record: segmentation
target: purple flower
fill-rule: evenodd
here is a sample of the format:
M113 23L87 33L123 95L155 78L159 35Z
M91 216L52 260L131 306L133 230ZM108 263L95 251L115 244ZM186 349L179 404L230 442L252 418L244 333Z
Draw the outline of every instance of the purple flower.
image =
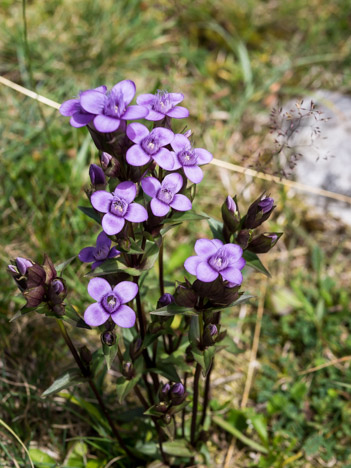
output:
M226 205L229 211L234 215L237 211L236 203L234 201L231 197L227 196L226 201Z
M91 164L89 170L89 175L93 186L98 185L104 185L106 184L106 180L104 172L101 167L95 164Z
M88 263L94 262L90 268L94 269L100 265L108 258L114 258L121 253L115 247L111 248L111 240L103 231L98 235L96 243L96 247L87 247L82 249L77 257L83 262Z
M186 108L176 105L184 99L184 95L180 93L169 93L165 91L158 90L156 95L150 94L142 94L137 97L137 104L147 107L149 111L145 119L151 121L157 121L161 120L167 116L170 117L179 119L189 117L189 112Z
M89 123L94 119L95 115L94 113L86 112L81 105L81 100L82 92L80 92L78 98L65 101L61 106L59 110L62 115L71 117L70 122L72 126L77 128L85 126ZM100 87L84 92L92 92L101 94L103 96L105 95L107 90L106 86L100 86Z
M91 326L99 326L106 322L111 317L114 322L119 326L123 328L131 328L135 323L135 313L130 307L125 304L135 298L138 292L138 287L135 283L128 281L124 281L118 284L112 289L111 285L104 279L98 277L90 280L88 287L88 292L92 298L98 302L92 304L85 310L84 317L85 322Z
M59 295L61 293L65 290L65 287L63 283L60 279L54 279L51 283L52 290L53 290L55 294Z
M210 240L206 239L198 239L195 244L195 251L198 256L192 256L187 259L184 264L185 269L192 275L196 275L199 280L203 282L211 282L217 279L220 274L223 279L237 285L242 283L243 278L240 270L244 267L246 262L242 257L243 251L239 245L229 243L224 245L223 242L217 239Z
M128 163L133 166L142 166L153 160L162 168L168 170L172 170L174 165L174 159L171 152L164 147L172 141L174 137L174 133L168 129L160 127L153 129L150 133L147 127L139 123L133 123L128 125L126 133L130 140L131 140L136 144L127 150L126 158Z
M83 109L88 113L95 114L94 121L95 128L102 133L107 133L116 131L119 127L122 121L144 118L149 110L145 107L137 105L128 106L134 97L136 90L134 82L130 80L125 80L118 83L111 89L109 93L104 94L95 90L89 90L81 93L80 102Z
M136 195L136 189L135 184L129 181L126 181L121 183L117 186L112 194L103 190L94 192L91 197L91 203L96 210L105 214L102 220L102 227L106 234L111 235L117 234L124 228L125 220L133 222L144 222L148 217L146 209L141 205L136 203L132 203Z
M182 168L187 178L195 184L200 183L203 177L203 171L197 166L209 163L213 158L212 154L206 150L201 148L192 148L190 141L183 134L176 134L171 144L172 147L175 153L175 161L173 171Z
M261 209L262 213L264 214L270 211L273 207L274 203L274 199L269 197L265 197L265 198L261 200L258 204L258 205Z
M171 391L171 395L177 396L181 396L183 395L185 390L183 384L181 383L176 383L172 386Z
M29 260L25 258L19 257L18 256L15 260L16 265L8 265L8 269L13 273L17 275L18 274L22 275L23 277L26 273L28 268L32 267L33 263Z
M165 307L166 306L175 302L174 296L168 293L164 293L159 299L157 303L157 308Z
M177 193L181 190L183 183L183 179L181 175L177 173L167 175L163 180L161 184L155 177L147 177L142 179L141 184L144 192L152 198L150 205L152 213L156 216L161 217L166 215L169 211L170 207L179 211L186 211L192 209L192 203L186 196Z
M112 160L112 156L106 152L102 152L100 156L100 161L103 168L104 169L106 169L111 161Z

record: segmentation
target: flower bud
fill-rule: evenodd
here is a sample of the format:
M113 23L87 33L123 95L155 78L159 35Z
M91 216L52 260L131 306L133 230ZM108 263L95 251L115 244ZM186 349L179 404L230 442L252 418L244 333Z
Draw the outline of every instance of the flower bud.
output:
M198 296L195 291L194 291L190 282L186 281L185 283L180 283L177 287L174 295L175 303L180 306L189 307L193 307L197 304Z
M253 229L261 225L263 222L267 220L275 207L273 198L267 197L263 198L259 197L249 208L242 227L249 229Z
M162 401L168 400L169 396L169 394L170 388L171 388L169 383L167 383L162 386L162 387L159 394L161 402Z
M246 229L245 230L241 230L238 234L236 238L236 242L239 244L242 249L246 249L250 240L252 234L251 234L250 230Z
M100 167L95 164L91 164L89 170L89 175L93 186L99 186L104 185L106 184L106 180L105 175L101 167Z
M122 373L128 380L131 380L134 376L134 370L133 366L131 362L126 362L123 364Z
M58 295L63 292L65 288L64 285L60 279L55 279L51 282L51 286L54 292Z
M102 343L108 346L112 346L115 344L116 340L116 336L114 332L112 331L107 330L101 334L101 339Z
M165 293L164 295L160 297L157 303L157 308L161 308L166 306L170 304L175 302L174 296L168 293Z
M161 401L160 403L155 406L156 411L160 412L161 413L166 413L168 408L168 406L165 402Z
M178 405L184 401L185 397L185 391L184 387L182 383L175 383L171 388L170 393L170 397L174 405Z
M248 250L257 254L266 253L273 248L279 239L281 237L282 233L265 233L258 236L251 241L248 246Z
M19 257L16 258L16 264L19 272L23 277L26 273L28 268L34 265L33 264L30 260L29 260L25 258Z
M203 343L205 347L208 347L213 345L216 341L216 340L218 333L218 329L216 325L214 324L208 324L205 328L203 338Z
M100 162L103 169L106 169L110 163L112 159L112 156L106 152L102 152L100 156Z
M236 201L236 197L233 199L228 196L222 206L222 216L224 225L224 229L230 234L235 232L238 228L240 224L240 216Z

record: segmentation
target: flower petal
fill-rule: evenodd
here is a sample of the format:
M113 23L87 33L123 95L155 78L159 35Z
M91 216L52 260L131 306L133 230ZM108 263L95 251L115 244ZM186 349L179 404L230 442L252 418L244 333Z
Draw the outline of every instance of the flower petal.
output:
M183 178L180 174L176 173L171 173L173 174L169 174L163 179L162 186L162 187L167 186L172 186L172 190L174 194L180 191L183 185Z
M194 150L195 154L197 157L197 164L200 165L207 164L212 161L213 157L213 155L208 151L202 148L195 148Z
M120 124L120 120L121 119L115 118L101 114L102 115L97 115L94 119L94 124L97 130L102 133L108 133L116 131L119 128Z
M197 256L191 256L185 260L184 267L189 273L196 276L196 271L197 267L203 260L203 259Z
M169 205L166 204L157 199L158 198L153 198L151 201L150 205L152 213L156 216L160 217L164 216L168 213L170 209Z
M180 106L178 106L168 111L166 115L169 117L180 119L189 117L189 110L184 107Z
M116 216L110 213L106 213L108 214L105 214L102 220L102 226L104 231L109 235L113 235L118 233L123 229L125 222L124 218Z
M243 254L243 250L240 246L236 244L228 243L223 246L223 250L224 248L230 255L232 263L233 262L237 261Z
M191 147L191 144L189 140L182 134L176 134L171 144L172 147L175 152L178 153L182 151Z
M80 93L80 103L82 107L85 111L96 115L102 113L104 109L105 105L107 99L105 94L95 90L88 90Z
M96 91L97 91L101 92L105 94L107 91L107 87L104 85L102 85L96 88L93 89Z
M109 316L109 315L103 308L99 303L95 303L93 304L92 304L85 310L84 315L84 321L90 326L99 326L106 322L108 320Z
M171 143L171 142L174 138L174 134L171 130L161 127L157 127L151 131L151 135L157 138L159 142L160 146L165 146Z
M111 240L106 234L103 230L98 236L97 238L96 245L97 248L100 249L104 247L107 247L109 250L111 245Z
M75 113L80 111L81 107L80 104L79 99L71 99L62 103L59 109L59 112L64 116L71 116Z
M160 150L154 155L153 156L154 161L162 168L169 171L173 169L174 165L174 160L173 153L168 150L165 148L160 148Z
M141 204L135 203L131 203L128 207L126 214L124 216L125 219L132 222L142 222L146 221L148 217L147 211Z
M153 104L155 97L153 94L146 93L148 94L142 94L137 97L136 101L138 105L149 105L151 106Z
M134 326L136 318L136 315L134 311L129 306L125 305L121 305L118 309L117 311L112 314L111 315L112 320L119 326L123 328L129 328Z
M183 101L184 97L185 96L181 93L168 93L168 96L174 106Z
M218 249L217 245L211 240L203 238L202 239L198 239L195 244L194 249L197 255L201 257L203 260L208 258L212 255L216 253Z
M216 244L217 249L218 249L223 246L223 242L221 240L217 239L212 239L211 241L215 246Z
M113 291L118 295L120 299L122 304L124 304L134 299L138 292L138 287L136 283L129 281L122 281L113 288Z
M113 198L112 194L108 192L103 190L100 190L93 193L90 200L93 207L98 211L103 213L107 213L108 212L110 208L111 202Z
M75 112L72 116L70 120L70 123L72 127L79 128L85 126L93 120L95 116L92 114L79 112Z
M112 288L108 281L102 278L96 277L97 278L93 278L89 281L87 289L90 296L97 301L99 301L107 294L112 291Z
M182 168L182 164L180 162L176 153L172 151L171 153L172 153L174 160L174 165L172 170L175 171L173 170L177 170L181 168Z
M225 269L220 271L220 273L224 280L226 280L233 284L240 285L244 279L240 270L233 267L228 267Z
M80 260L81 261L87 263L93 262L95 259L94 254L95 248L93 247L88 247L84 248L79 252L78 257Z
M151 121L158 121L163 119L164 117L165 119L165 115L152 109L151 108L145 118L146 120Z
M131 102L135 95L136 91L136 87L134 82L130 80L124 80L114 85L111 91L112 93L117 95L120 93L122 94L124 103L127 105Z
M134 183L130 181L126 181L121 183L116 187L114 191L114 195L124 199L127 203L131 203L135 198L136 194L136 187Z
M231 267L241 270L245 267L246 263L246 260L242 257L241 258L233 263L230 264Z
M142 166L148 163L151 159L151 157L145 153L145 152L141 146L137 144L136 144L127 150L126 157L127 163L133 166Z
M192 204L190 200L185 196L181 194L176 194L170 204L171 208L172 208L179 211L186 211L191 210L192 206Z
M100 260L98 261L94 261L96 262L92 263L91 268L93 270L99 266L104 262L104 260Z
M121 252L114 247L112 247L109 253L107 258L113 258L119 255Z
M190 181L196 184L200 183L202 181L203 177L203 173L200 167L199 167L195 165L193 166L183 166L183 169L186 176Z
M218 277L219 273L211 268L209 264L205 261L202 261L197 267L196 271L196 275L199 280L205 282L211 282L215 280Z
M130 106L129 106L121 117L124 120L135 120L144 118L148 115L149 111L146 106L132 105Z
M161 184L156 178L152 177L146 177L141 180L141 185L144 192L149 196L153 198L155 197L158 191L161 187Z
M141 143L142 140L149 135L150 132L146 126L140 123L135 122L128 125L127 128L126 133L129 139L135 143L137 144Z

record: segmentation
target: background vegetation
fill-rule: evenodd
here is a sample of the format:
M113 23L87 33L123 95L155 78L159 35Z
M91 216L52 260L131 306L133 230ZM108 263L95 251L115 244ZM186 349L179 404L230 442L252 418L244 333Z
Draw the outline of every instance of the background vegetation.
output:
M278 161L269 157L276 150L269 136L269 115L272 108L291 99L298 99L322 88L350 93L350 0L299 0L283 2L256 0L241 1L179 0L175 1L107 0L57 0L28 2L24 19L22 2L3 0L0 7L1 75L58 102L73 97L79 90L103 84L110 86L125 78L134 80L140 93L164 89L184 92L191 115L188 123L199 146L205 146L216 158L273 172ZM211 166L207 168L195 209L219 218L219 205L227 194L236 195L245 207L265 188L278 202L270 228L286 232L274 253L264 259L273 276L268 281L247 270L245 287L260 298L225 318L236 346L224 352L215 374L215 389L211 403L215 420L203 462L211 466L242 467L351 467L351 402L350 273L350 230L330 214L320 215L305 203L303 195ZM58 263L78 253L82 247L93 244L97 228L76 207L87 202L82 186L88 186L88 166L98 158L85 129L73 130L61 115L1 85L0 212L1 248L0 293L0 423L7 424L28 448L37 467L85 467L124 466L123 460L113 460L115 451L95 415L92 395L84 388L72 389L71 394L44 399L39 396L72 361L57 335L55 323L34 314L9 324L9 320L23 303L14 293L16 288L4 270L10 259L22 254L40 261L45 251ZM189 224L169 237L168 280L182 279L184 259L192 252L193 240L208 233L206 224ZM29 466L27 454L8 428L0 425L0 466ZM82 311L89 302L84 275L87 267L76 261L66 270L66 281L73 289L69 301ZM117 419L124 420L109 384L104 390ZM93 348L97 342L94 331L73 336ZM246 384L250 359L255 372L251 385ZM259 299L264 306L262 323L256 309ZM262 326L259 340L253 338L256 325ZM265 454L247 441L265 446ZM251 350L258 344L257 358ZM238 431L249 438L235 437Z

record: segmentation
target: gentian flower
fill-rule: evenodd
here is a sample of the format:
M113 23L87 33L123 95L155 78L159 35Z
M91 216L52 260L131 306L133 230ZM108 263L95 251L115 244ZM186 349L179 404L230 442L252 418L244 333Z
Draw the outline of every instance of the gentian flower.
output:
M262 200L260 196L255 202L251 204L249 208L243 224L243 228L253 229L257 227L267 220L275 207L274 204L274 199L270 197L264 197Z
M201 148L192 148L190 141L183 134L176 134L171 144L172 147L175 153L175 161L173 171L182 168L187 178L195 184L200 183L203 177L203 171L197 166L209 163L213 158L212 154L206 150Z
M102 168L95 164L91 164L89 168L89 174L91 182L93 186L104 185L106 184L106 178L104 172Z
M149 111L145 119L151 121L157 121L161 120L167 116L170 117L180 119L185 118L189 116L189 111L185 108L181 106L176 106L184 99L184 95L180 93L169 93L165 91L158 90L156 95L150 94L142 94L137 97L137 104L147 107Z
M203 282L211 282L217 279L219 275L225 280L233 284L238 285L242 283L243 278L240 270L245 266L246 261L242 258L243 252L242 248L238 245L230 243L223 245L223 242L217 239L210 240L206 239L198 239L195 244L195 251L198 256L192 256L187 259L184 264L185 269L192 275L196 275L199 280Z
M125 304L135 298L138 292L138 287L135 283L128 281L124 281L118 284L112 289L111 285L103 278L96 277L90 280L88 287L88 294L98 302L89 305L84 314L84 319L87 324L91 326L99 326L106 322L111 317L114 322L119 326L123 328L131 328L135 323L135 311Z
M135 184L129 181L126 181L121 183L117 186L112 194L106 191L102 190L94 192L91 197L92 206L99 212L105 213L102 220L102 227L106 234L111 235L119 233L123 228L126 220L132 222L144 222L148 217L146 209L141 205L136 203L132 203L136 195L136 188Z
M59 112L64 116L71 116L70 122L71 126L78 128L86 125L91 122L94 118L96 114L88 112L82 108L80 100L82 93L81 91L78 98L65 101L60 107ZM104 96L107 90L106 86L101 86L92 90L88 90L94 92L99 93Z
M174 159L171 152L164 147L174 139L174 133L168 129L160 127L153 129L150 133L147 127L139 123L133 123L128 125L126 132L129 139L135 143L126 153L126 158L128 163L133 166L142 166L153 160L162 168L168 170L172 170L174 166Z
M262 213L264 214L272 210L274 203L274 199L270 197L265 197L265 198L261 200L258 204L258 205L261 209Z
M81 261L87 263L94 262L90 268L94 269L103 263L106 259L115 257L121 253L114 247L111 248L111 240L103 231L98 235L96 243L96 247L86 247L81 250L78 257Z
M104 133L115 132L119 127L122 121L144 118L147 114L149 110L145 107L137 105L128 106L135 95L136 90L135 83L130 80L123 80L115 85L107 94L102 93L95 90L89 90L80 94L80 102L82 107L85 111L95 115L93 122L95 127L99 132Z
M192 209L192 203L186 196L177 193L181 190L183 183L183 179L181 175L177 173L167 175L163 180L161 184L155 177L146 177L141 180L141 184L144 192L152 198L150 205L152 213L156 216L160 217L164 216L169 212L170 208L180 211L186 211Z
M15 274L15 276L19 276L17 275L24 276L26 273L28 268L33 266L33 263L29 260L25 258L19 257L18 256L15 260L16 265L8 265L8 268L11 273Z

